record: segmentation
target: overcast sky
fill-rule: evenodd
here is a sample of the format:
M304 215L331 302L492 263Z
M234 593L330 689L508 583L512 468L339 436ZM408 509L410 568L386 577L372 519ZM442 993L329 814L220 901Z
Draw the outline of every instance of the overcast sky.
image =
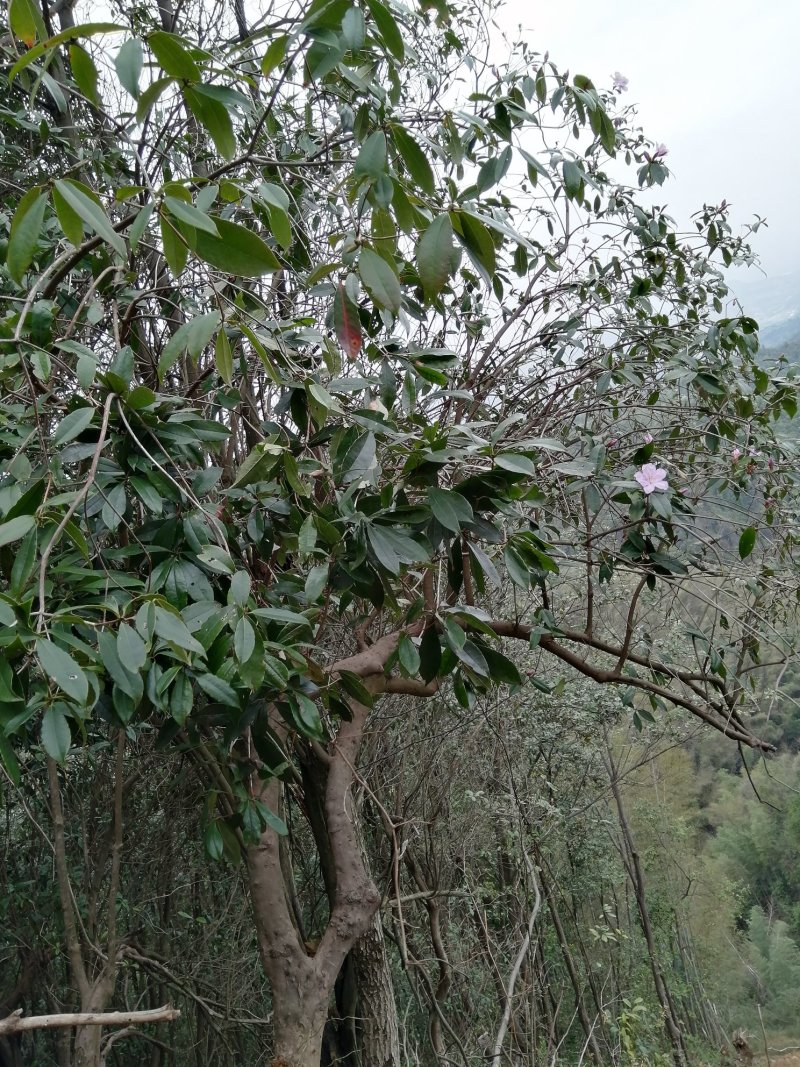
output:
M669 148L668 164L674 175L657 196L683 224L703 202L719 204L725 197L734 208L733 222L750 221L755 213L767 217L769 228L761 230L753 242L766 272L773 276L800 270L800 37L800 0L579 0L509 0L497 19L510 35L520 23L535 50L548 51L559 69L589 75L598 85L607 85L615 70L629 78L627 101L637 103L645 134Z

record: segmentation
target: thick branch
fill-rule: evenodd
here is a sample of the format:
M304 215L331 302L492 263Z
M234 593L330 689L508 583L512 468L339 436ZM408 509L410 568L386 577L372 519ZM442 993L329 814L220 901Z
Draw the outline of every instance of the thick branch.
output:
M539 637L539 647L571 666L580 673L602 684L627 685L660 697L690 712L724 735L756 749L773 752L774 746L731 724L733 716L707 699L708 708L651 680L621 673L617 666L611 670L602 668L588 662L579 654L561 645L551 635L545 634ZM489 624L497 635L529 641L532 629L528 624L501 620L494 620ZM622 649L573 631L562 631L564 639L608 653L620 661ZM628 653L627 659L659 673L665 673L683 682L682 672Z
M0 1020L0 1036L38 1029L75 1028L86 1026L99 1026L103 1027L137 1025L177 1020L180 1015L180 1010L167 1006L154 1009L125 1012L69 1013L22 1017L21 1009L5 1019Z

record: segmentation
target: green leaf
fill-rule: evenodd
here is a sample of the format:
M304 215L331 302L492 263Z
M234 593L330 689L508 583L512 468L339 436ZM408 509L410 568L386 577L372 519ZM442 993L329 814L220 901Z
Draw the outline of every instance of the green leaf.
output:
M8 9L8 22L12 33L30 48L38 36L42 39L46 37L46 30L40 13L34 0L9 0Z
M82 669L66 651L50 640L41 638L36 641L36 655L43 673L70 697L80 704L85 704L88 698L89 690L88 681Z
M263 58L261 64L261 72L264 77L268 77L284 59L286 55L288 40L288 35L281 35L271 41Z
M419 276L427 299L432 299L444 288L450 276L453 257L453 233L452 224L448 214L440 214L426 229L416 247L416 259Z
M569 160L564 161L562 171L565 190L569 198L575 198L580 196L583 187L584 177L583 172L576 162Z
M53 435L53 445L61 445L79 436L91 423L94 417L95 409L90 406L78 408L65 416L60 422Z
M509 658L489 646L482 644L480 650L489 668L489 672L492 682L496 684L503 683L513 687L517 687L523 685L523 680L517 667Z
M0 730L0 759L12 783L15 787L19 787L21 780L21 774L19 764L11 744L6 737L1 727Z
M431 196L435 193L435 179L433 170L423 150L409 132L403 126L395 125L392 129L393 140L396 148L411 177L423 192Z
M125 32L127 28L114 23L91 23L73 26L45 40L31 48L15 63L9 72L8 77L9 81L13 81L19 73L44 54L62 44L78 38L117 32ZM41 23L41 36L44 32L44 23ZM29 1L33 7L32 0Z
M71 738L69 724L62 710L57 704L46 709L43 716L41 728L41 741L47 755L63 766L70 748Z
M366 0L366 5L375 22L381 37L389 50L401 64L405 57L405 51L402 33L394 17L386 4L379 0Z
M281 264L274 254L257 234L244 226L212 216L220 237L214 237L210 234L193 228L185 231L188 243L199 258L226 273L242 277L258 277L264 274L281 269Z
M471 523L474 518L472 508L467 500L457 492L435 488L429 488L427 495L429 504L435 517L442 526L455 533L459 533L462 526Z
M213 701L237 708L240 706L240 700L234 689L224 680L213 674L205 674L197 676L197 682L199 686Z
M159 637L189 652L203 653L203 649L199 642L194 638L181 617L157 604L155 611L155 630Z
M6 260L7 271L17 283L21 283L22 278L32 261L43 223L48 196L37 187L27 191L20 201L11 223Z
M221 317L217 310L201 316L197 316L178 328L164 347L159 360L158 369L159 377L161 381L184 351L196 362L220 325Z
M129 671L122 663L119 657L117 640L110 630L102 630L98 635L98 648L104 669L113 682L119 689L130 697L135 704L139 703L143 694L143 680L138 671Z
M252 584L250 576L246 571L241 570L235 572L231 578L229 589L228 602L243 607L247 605L251 592L251 588Z
M216 224L212 218L194 206L168 194L164 199L165 205L170 214L179 220L195 228L209 233L218 238L219 234Z
M489 677L489 667L481 649L476 643L468 639L461 647L451 645L452 650L461 662L477 674L483 677Z
M739 539L738 548L740 558L744 559L751 554L755 546L757 535L757 531L755 527L747 527L741 534Z
M93 60L84 48L79 45L71 45L69 51L70 65L74 79L83 96L98 108L101 103L97 92L98 72Z
M365 39L365 23L363 14L357 7L350 7L345 13L342 23L342 36L347 46L354 54L362 49Z
M141 95L136 111L136 121L142 124L147 117L151 109L161 95L168 87L174 83L175 79L168 77L163 77L148 85Z
M371 134L363 144L354 164L353 172L356 176L376 179L386 172L387 148L386 137L382 131L376 131Z
M224 844L223 839L216 821L210 823L206 828L204 835L204 845L207 854L212 861L217 862L222 860L224 852Z
M79 246L83 240L84 234L83 223L80 216L65 200L56 187L52 189L53 202L59 223L64 234L75 247Z
M234 648L235 654L240 663L246 663L250 658L254 651L256 643L256 635L253 627L246 617L241 617L236 626L234 636Z
M334 476L336 481L346 484L368 478L374 468L376 452L376 440L372 431L356 436L341 458L337 454L335 463Z
M290 200L285 190L279 186L267 182L260 184L259 191L261 199L266 203L272 232L278 242L283 248L288 249L292 243L292 235L291 224L289 216Z
M419 648L420 660L420 675L425 682L430 682L438 675L442 657L442 651L439 636L434 627L430 627L423 632Z
M503 453L495 456L495 464L500 467L511 472L529 475L534 475L536 471L535 465L527 456L509 453Z
M400 311L402 293L400 283L396 273L387 261L369 248L363 248L359 256L359 272L364 285L377 303L396 314Z
M310 629L311 625L310 620L303 615L288 609L278 608L258 608L250 613L264 619L284 624L300 626L305 629Z
M218 371L225 384L230 385L233 380L233 361L231 345L224 328L218 331L215 346L215 360Z
M120 661L127 671L136 674L144 667L147 660L147 646L135 629L126 623L122 623L118 629L117 638L117 654Z
M20 515L10 520L0 524L0 546L12 543L22 538L35 524L35 517L32 515Z
M236 139L230 115L225 105L220 101L202 93L199 88L186 87L183 91L185 101L197 120L209 133L220 155L227 160L232 159L236 151Z
M55 181L55 187L66 203L82 220L90 229L110 245L119 255L124 257L126 253L126 246L124 240L114 231L108 218L103 210L89 194L89 190L73 179L60 179Z
M311 569L306 578L304 590L307 602L312 605L318 600L325 590L328 580L329 568L329 564L319 564Z
M189 253L188 242L180 231L162 214L160 218L160 225L164 255L174 276L177 277L185 268Z
M151 33L147 38L147 42L157 61L166 74L181 80L194 83L200 81L200 72L197 65L189 53L185 49L183 41L177 35L158 30Z
M371 547L378 561L392 574L399 574L402 564L424 561L429 558L427 550L420 544L407 535L400 532L393 528L371 524L367 528L367 536Z
M412 677L417 675L420 670L421 661L420 654L416 647L408 635L404 633L400 636L398 643L398 659L403 672L408 676Z
M121 85L134 99L138 99L140 94L139 85L140 76L143 66L143 57L141 43L137 38L129 38L121 47L115 58L115 69Z

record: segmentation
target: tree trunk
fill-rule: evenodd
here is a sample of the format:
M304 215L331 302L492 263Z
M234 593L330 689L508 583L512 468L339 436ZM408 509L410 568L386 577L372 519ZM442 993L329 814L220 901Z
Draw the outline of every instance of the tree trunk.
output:
M97 1026L83 1026L76 1029L73 1048L73 1067L97 1067L100 1062L102 1028Z
M352 953L358 996L358 1013L357 1024L362 1067L400 1067L400 1047L397 1011L390 967L380 915L376 914L369 929L353 948Z
M296 985L287 983L288 987L277 988L273 996L274 1040L274 1056L271 1067L320 1067L323 1033L328 1007L328 996L322 982L310 983L301 979Z

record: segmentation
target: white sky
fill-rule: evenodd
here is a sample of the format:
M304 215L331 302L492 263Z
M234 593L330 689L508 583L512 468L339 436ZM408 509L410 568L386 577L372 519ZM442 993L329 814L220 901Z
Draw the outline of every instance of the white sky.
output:
M682 225L701 204L729 200L735 224L752 220L754 213L766 217L770 228L760 230L753 243L767 273L774 276L800 269L800 121L800 0L633 0L508 0L496 19L512 39L519 24L533 49L547 51L559 69L588 75L599 85L608 85L615 70L630 78L626 102L638 104L640 121L647 136L669 148L668 164L674 176L656 194Z

